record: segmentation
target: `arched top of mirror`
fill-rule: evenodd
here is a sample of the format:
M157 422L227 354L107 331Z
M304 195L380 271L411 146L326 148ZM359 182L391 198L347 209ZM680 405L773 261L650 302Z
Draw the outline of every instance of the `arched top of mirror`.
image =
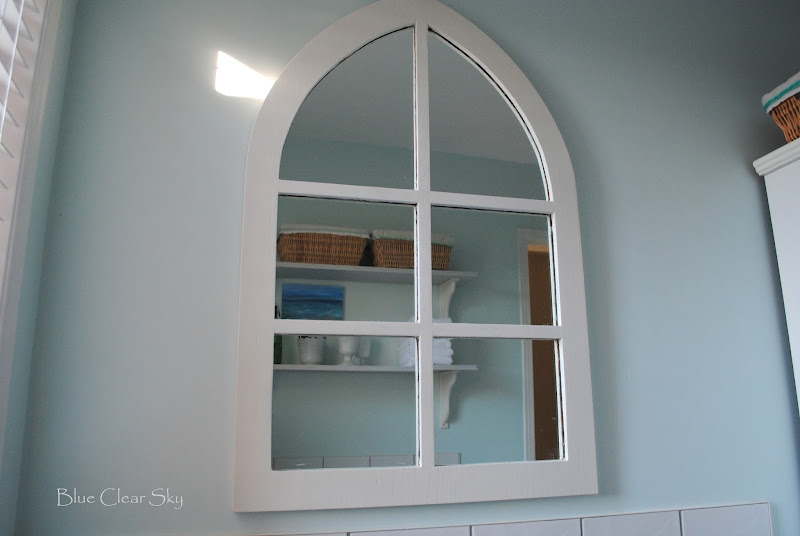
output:
M451 9L433 0L384 0L368 6L331 25L307 45L285 69L267 97L254 126L248 157L248 180L281 179L368 185L357 178L315 174L302 166L295 168L298 138L353 143L369 141L372 145L412 151L414 142L412 118L413 86L408 78L413 72L411 28L415 25L430 30L429 46L430 114L431 189L435 190L558 201L562 191L568 199L574 192L572 169L564 142L546 106L523 73L493 41ZM444 153L525 165L535 170L526 185L505 184L500 188L454 186L436 173ZM379 169L372 185L400 188L413 188L412 158L404 159L404 169L389 179ZM358 31L345 35L336 28L350 24L353 17L359 18ZM325 51L317 44L326 42Z

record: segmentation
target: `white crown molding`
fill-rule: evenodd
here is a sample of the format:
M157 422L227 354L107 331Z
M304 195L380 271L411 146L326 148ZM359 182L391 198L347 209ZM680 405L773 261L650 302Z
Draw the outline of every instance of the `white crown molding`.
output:
M800 139L797 139L760 158L753 162L753 166L760 176L764 176L777 170L797 160L800 160Z

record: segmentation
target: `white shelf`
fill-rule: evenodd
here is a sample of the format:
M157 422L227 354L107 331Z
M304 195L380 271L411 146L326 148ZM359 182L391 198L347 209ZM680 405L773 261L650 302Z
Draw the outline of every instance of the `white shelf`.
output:
M364 365L360 366L354 365L316 365L294 364L277 364L273 366L274 370L283 371L316 372L345 372L368 373L393 373L414 372L414 367L406 366L374 366ZM434 365L434 371L478 371L477 365Z
M300 263L276 262L276 277L284 279L303 279L329 281L345 281L388 284L414 284L414 269L408 269ZM441 428L449 428L450 396L458 374L463 371L477 371L477 365L434 365L439 387L439 419ZM279 364L273 366L275 371L315 372L384 373L414 373L414 367L388 366L376 366ZM448 317L450 300L457 284L470 281L479 275L475 272L432 270L432 284L438 287L439 307L439 317Z
M385 268L366 266L353 266L318 264L280 262L276 264L276 277L287 279L306 279L382 283L413 284L413 269ZM432 274L433 284L438 285L452 279L457 279L462 282L474 279L478 276L477 272L433 270Z
M759 175L764 176L787 166L795 161L800 160L800 139L796 139L760 158L753 162L753 165Z
M478 371L477 365L434 365L433 370L437 373L439 388L438 392L439 404L439 422L440 428L449 428L449 421L451 393L459 372L472 371ZM341 365L314 365L292 364L277 364L273 365L274 371L313 372L392 373L413 373L416 368L408 366L363 366Z

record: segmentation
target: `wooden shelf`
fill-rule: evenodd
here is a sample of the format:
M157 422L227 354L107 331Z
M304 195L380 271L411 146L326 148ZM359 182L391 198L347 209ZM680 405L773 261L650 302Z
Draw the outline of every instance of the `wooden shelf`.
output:
M385 268L366 266L352 266L317 264L278 262L276 266L276 277L286 279L304 279L382 283L413 284L413 269ZM452 279L457 279L462 282L474 279L478 276L477 272L432 270L433 284L438 285Z

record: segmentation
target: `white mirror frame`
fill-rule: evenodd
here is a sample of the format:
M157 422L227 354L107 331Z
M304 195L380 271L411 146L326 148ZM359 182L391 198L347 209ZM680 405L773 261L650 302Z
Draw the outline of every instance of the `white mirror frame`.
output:
M491 39L453 10L433 0L384 0L367 6L338 21L319 34L290 62L267 96L253 128L247 159L244 201L240 291L234 473L234 510L239 512L351 508L488 501L598 493L591 383L582 258L574 173L564 141L545 104L520 69ZM492 325L490 334L482 324L432 324L431 289L422 284L418 291L419 323L274 320L275 287L277 204L279 194L417 204L422 212L435 206L454 206L551 215L556 283L559 292L556 326ZM272 346L274 333L304 333L310 328L308 322L314 322L314 329L327 334L421 337L418 416L418 465L409 467L273 471L271 464ZM417 148L417 190L403 190L278 180L282 147L296 113L314 86L342 60L376 38L405 27L415 28L415 141ZM553 339L560 340L564 439L564 459L434 467L434 378L429 356L431 336L471 337L478 336L526 339ZM443 36L480 66L516 107L540 155L549 200L535 200L430 192L427 76L427 37L429 28ZM417 278L430 271L430 217L419 222Z

